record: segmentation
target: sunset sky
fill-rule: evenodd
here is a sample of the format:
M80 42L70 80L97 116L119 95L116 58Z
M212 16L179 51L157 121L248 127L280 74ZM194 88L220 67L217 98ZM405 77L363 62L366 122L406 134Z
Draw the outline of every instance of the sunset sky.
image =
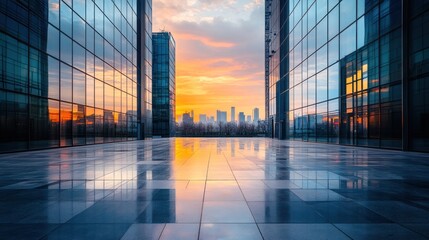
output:
M236 106L236 119L239 112L244 111L246 115L251 115L254 107L258 107L260 111L260 118L264 118L264 9L262 0L153 0L153 31L157 32L163 29L172 33L176 43L176 115L193 110L198 121L198 115L206 113L210 116L215 116L217 109L228 112L228 122L230 119L230 106Z

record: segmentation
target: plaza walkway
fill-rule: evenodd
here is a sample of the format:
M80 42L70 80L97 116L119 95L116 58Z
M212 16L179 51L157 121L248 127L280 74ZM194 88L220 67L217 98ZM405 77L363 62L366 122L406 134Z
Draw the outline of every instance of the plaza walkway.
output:
M285 141L262 138L172 138L96 145L0 155L0 239L187 239L352 239L429 239L429 154Z

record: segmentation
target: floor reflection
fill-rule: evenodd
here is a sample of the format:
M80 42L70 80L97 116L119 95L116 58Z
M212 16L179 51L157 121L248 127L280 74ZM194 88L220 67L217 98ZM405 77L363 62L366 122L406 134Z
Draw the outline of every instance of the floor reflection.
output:
M172 138L107 144L0 155L0 237L6 239L284 239L311 239L324 238L347 239L383 238L394 236L400 239L420 239L429 238L429 155L423 154L298 142L281 141L262 138Z

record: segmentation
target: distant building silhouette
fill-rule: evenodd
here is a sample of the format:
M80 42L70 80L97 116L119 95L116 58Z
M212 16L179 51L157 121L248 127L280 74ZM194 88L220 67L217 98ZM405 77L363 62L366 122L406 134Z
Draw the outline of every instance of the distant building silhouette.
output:
M175 135L175 111L176 107L175 82L175 42L171 33L167 32L159 32L157 33L153 33L152 37L153 53L153 89L152 93L153 115L153 136L170 137Z
M217 123L226 123L227 121L227 113L228 112L224 111L217 110Z
M244 124L245 122L245 116L244 112L239 112L238 119L238 120L240 124Z
M259 117L259 108L254 108L253 111L253 119L254 123L256 123L260 120Z
M207 123L207 118L206 114L200 114L199 117L199 122L205 124Z
M187 112L188 113L183 113L182 118L182 123L185 124L193 124L194 122L192 116L191 118L191 113Z

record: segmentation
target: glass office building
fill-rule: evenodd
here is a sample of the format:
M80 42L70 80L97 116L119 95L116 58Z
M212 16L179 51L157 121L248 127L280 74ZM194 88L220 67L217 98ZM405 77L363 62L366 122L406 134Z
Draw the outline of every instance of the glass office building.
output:
M144 121L137 116L141 108L139 95L145 96L150 95L151 58L146 65L138 62L139 56L146 58L139 48L139 26L143 25L142 29L150 29L151 19L151 1L124 0L120 1L104 0L49 0L44 1L22 0L6 0L1 2L0 18L0 152L16 151L132 140L138 139L140 126ZM146 72L148 77L141 81L140 71ZM142 82L149 82L141 89ZM150 111L151 107L144 106L144 109ZM145 15L145 19L140 19L140 15ZM152 45L147 44L149 50Z
M138 28L137 35L137 51L138 55L137 64L138 68L137 70L138 88L137 97L138 99L137 120L140 124L138 127L138 139L143 139L152 136L152 62L152 0L132 0L133 2L137 2L137 8L139 11L137 15L138 20L137 24Z
M429 151L429 43L428 39L429 1L382 0L378 1L352 0L296 0L292 1L266 0L266 63L267 107L274 137L305 141L420 151Z
M153 45L153 123L153 136L170 137L175 135L175 129L176 125L175 116L175 103L176 99L175 94L175 40L170 32L159 32L157 33L153 33L152 37Z

